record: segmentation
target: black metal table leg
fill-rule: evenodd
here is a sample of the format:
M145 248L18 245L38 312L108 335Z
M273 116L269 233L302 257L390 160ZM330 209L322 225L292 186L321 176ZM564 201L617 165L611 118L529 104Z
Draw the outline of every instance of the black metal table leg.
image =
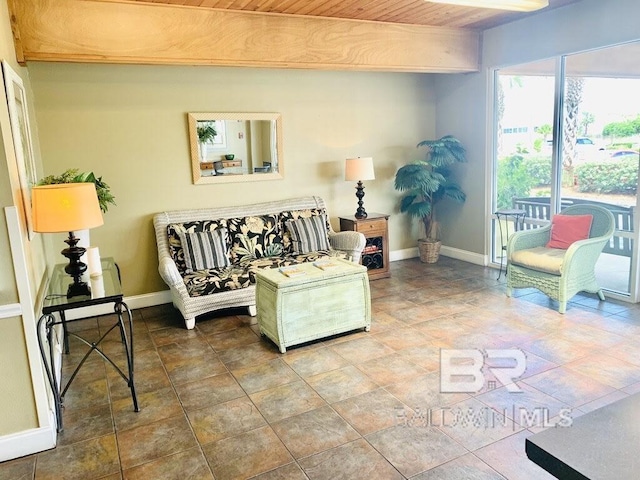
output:
M133 334L133 322L131 312L125 302L118 302L114 305L114 309L118 317L118 324L120 329L121 337L126 352L128 372L128 386L130 387L134 409L135 412L139 412L139 408L135 389L134 378L134 357ZM123 312L126 312L129 326L129 334L127 338L126 327L123 320Z
M62 399L60 394L59 383L56 374L56 369L54 364L53 327L55 324L55 320L52 314L41 315L37 325L37 334L40 352L47 377L50 386L54 397L54 406L56 415L57 431L60 432L63 430L62 412ZM47 354L45 353L44 342L42 341L43 325L45 330L49 349L49 361L47 358Z
M503 270L504 252L506 251L506 247L504 244L503 237L502 224L499 213L497 214L500 233L500 241L501 245L500 258L500 263L499 274L497 278L498 281L501 277L501 275Z
M524 228L524 220L526 216L526 212L523 210L514 209L508 210L499 210L494 213L498 221L500 233L500 245L501 249L500 256L500 265L499 274L496 280L499 280L503 271L504 255L507 249L507 245L505 245L504 240L502 226L502 222L503 216L505 221L509 221L509 217L513 217L514 221L514 229L517 233L520 222ZM504 269L506 274L507 265ZM507 237L508 235L508 229L507 231Z
M63 333L64 353L68 355L70 351L69 346L69 337L65 313L64 311L60 311L59 313L60 315L63 328Z

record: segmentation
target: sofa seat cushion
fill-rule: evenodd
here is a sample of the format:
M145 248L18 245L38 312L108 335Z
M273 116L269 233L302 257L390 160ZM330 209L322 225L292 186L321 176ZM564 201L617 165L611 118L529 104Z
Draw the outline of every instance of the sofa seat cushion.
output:
M510 261L512 264L530 268L530 269L555 275L561 275L566 250L553 248L540 247L536 247L531 249L526 249L513 252Z
M251 285L249 272L244 268L232 264L231 266L216 269L200 270L184 275L183 279L190 297L197 297L215 293L241 289Z
M255 283L256 281L255 275L258 270L269 268L276 268L310 262L329 257L334 252L326 251L319 251L298 255L286 255L282 257L266 257L241 263L241 265L245 267L249 273L251 283Z
M347 257L343 252L330 251L320 251L301 255L287 255L283 257L263 257L249 260L245 259L238 264L233 264L228 267L196 271L188 274L183 277L189 296L194 297L240 289L256 283L255 275L258 270L268 268L276 268L308 262L316 261L330 256Z

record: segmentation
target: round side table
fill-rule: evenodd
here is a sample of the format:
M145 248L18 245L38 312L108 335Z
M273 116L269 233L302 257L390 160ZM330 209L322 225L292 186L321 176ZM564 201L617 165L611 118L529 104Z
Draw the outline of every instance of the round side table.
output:
M504 251L505 253L508 246L504 244L506 239L508 242L508 231L507 234L507 239L504 238L502 228L502 220L508 221L510 217L513 218L515 231L517 232L519 228L524 226L524 220L526 216L526 211L518 209L500 209L494 213L498 221L500 232L501 251L499 275L496 280L499 280L503 271Z

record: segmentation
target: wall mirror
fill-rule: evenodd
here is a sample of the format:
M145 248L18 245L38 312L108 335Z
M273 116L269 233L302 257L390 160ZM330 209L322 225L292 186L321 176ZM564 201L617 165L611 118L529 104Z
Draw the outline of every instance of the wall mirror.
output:
M281 115L276 113L188 113L189 134L193 184L228 183L283 179L284 171L282 149L282 124Z

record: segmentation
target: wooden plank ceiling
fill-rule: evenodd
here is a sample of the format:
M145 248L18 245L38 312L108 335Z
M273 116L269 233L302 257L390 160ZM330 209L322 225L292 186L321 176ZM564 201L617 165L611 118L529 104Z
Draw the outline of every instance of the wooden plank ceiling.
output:
M518 12L507 12L495 9L457 6L430 2L423 0L131 0L144 3L155 3L240 11L247 11L271 14L300 15L334 18L433 26L466 28L482 30L519 19L529 14ZM549 0L549 6L540 11L561 7L579 0ZM121 0L100 0L104 1L123 1Z
M434 4L423 0L7 0L9 8L18 62L39 61L191 65L248 66L256 67L452 73L478 71L480 63L480 38L482 29L524 17L523 13L507 13L498 10ZM549 0L549 10L579 0Z

